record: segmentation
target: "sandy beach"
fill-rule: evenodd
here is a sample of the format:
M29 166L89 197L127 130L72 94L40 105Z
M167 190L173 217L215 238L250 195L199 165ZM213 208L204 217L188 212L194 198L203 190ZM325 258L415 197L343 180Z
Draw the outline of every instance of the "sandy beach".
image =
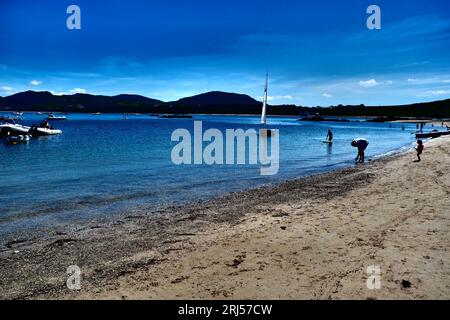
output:
M414 150L376 160L350 168L229 195L222 198L140 215L129 214L110 222L93 221L74 227L59 226L7 239L0 248L0 297L10 299L297 299L450 299L450 137L441 137L426 144L421 163L416 163ZM79 266L82 273L81 290L68 290L66 268L71 265ZM368 266L379 266L381 289L367 289Z

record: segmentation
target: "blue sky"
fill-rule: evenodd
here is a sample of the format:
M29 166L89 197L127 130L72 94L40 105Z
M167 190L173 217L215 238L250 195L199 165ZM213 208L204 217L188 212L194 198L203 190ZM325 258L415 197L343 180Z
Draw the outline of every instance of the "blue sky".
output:
M47 90L59 95L80 92L112 95L122 93L133 93L168 101L212 90L244 93L258 99L262 96L265 72L269 71L269 99L272 104L289 103L308 106L346 104L398 104L450 98L450 2L446 0L407 1L401 0L344 0L336 1L266 0L262 1L232 0L157 0L137 1L54 0L40 1L12 0L0 2L0 96L6 96L23 90ZM368 30L366 26L366 9L371 3L381 7L382 30ZM68 30L66 26L66 9L71 3L81 7L81 30Z

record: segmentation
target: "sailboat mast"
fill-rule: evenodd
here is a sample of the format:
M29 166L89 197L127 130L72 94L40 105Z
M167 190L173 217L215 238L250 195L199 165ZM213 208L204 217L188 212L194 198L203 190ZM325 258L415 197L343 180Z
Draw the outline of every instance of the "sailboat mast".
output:
M261 124L264 125L266 124L266 110L267 106L268 90L268 73L266 73L265 87L264 92L263 103L261 119Z

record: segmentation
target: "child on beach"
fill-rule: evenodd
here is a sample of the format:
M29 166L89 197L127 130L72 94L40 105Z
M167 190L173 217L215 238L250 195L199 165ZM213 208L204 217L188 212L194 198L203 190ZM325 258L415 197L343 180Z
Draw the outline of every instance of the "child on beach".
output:
M417 147L415 148L417 153L418 160L414 161L416 162L420 162L421 160L420 155L422 154L424 147L423 145L423 141L422 140L418 140L417 143Z

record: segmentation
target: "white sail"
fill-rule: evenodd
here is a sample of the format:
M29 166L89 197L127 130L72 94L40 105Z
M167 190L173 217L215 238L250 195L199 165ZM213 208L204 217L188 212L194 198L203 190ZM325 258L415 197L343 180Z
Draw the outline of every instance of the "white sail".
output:
M263 102L262 112L261 119L261 124L264 125L266 124L266 110L267 106L268 88L268 73L266 73L266 77L264 93Z

